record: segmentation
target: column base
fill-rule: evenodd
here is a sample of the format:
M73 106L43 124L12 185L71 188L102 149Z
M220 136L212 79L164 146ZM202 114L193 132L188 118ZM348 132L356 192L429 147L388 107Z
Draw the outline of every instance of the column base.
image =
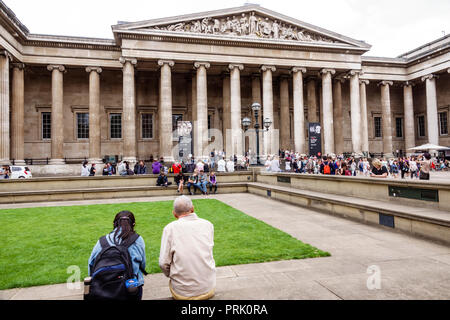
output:
M90 158L87 160L89 163L102 164L103 164L103 160L99 158Z
M0 165L11 165L11 160L7 159L0 159Z
M50 159L49 161L49 165L64 165L65 163L64 159Z
M128 157L124 157L123 156L122 161L126 161L130 163L135 163L137 162L137 158L135 156L132 156Z
M26 162L23 160L14 160L14 165L21 166L26 166ZM12 160L11 163L12 165Z

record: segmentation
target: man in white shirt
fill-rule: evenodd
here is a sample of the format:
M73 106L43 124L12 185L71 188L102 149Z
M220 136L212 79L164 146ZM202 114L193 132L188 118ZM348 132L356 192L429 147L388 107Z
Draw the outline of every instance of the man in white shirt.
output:
M230 160L228 160L226 164L226 168L228 172L234 172L234 160L233 162L230 158Z
M173 215L177 220L170 223L163 230L159 260L159 265L163 273L170 278L169 285L170 290L174 299L179 300L205 300L214 296L216 281L216 276L215 261L213 257L214 235L214 227L212 223L204 219L199 218L194 212L194 208L191 199L185 196L181 196L175 199L174 204Z
M217 163L217 168L218 166L217 171L220 172L225 172L226 170L226 163L224 159L222 157Z
M196 165L196 168L198 171L199 172L203 170L204 170L204 163L199 159Z

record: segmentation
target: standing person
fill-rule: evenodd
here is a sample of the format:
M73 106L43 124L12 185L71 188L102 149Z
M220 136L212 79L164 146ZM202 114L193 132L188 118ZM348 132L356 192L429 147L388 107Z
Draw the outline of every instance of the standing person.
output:
M432 162L431 160L431 156L428 152L423 155L423 156L425 159L422 158L420 162L419 160L420 166L419 180L430 180L430 171Z
M210 175L209 176L209 182L208 180L209 185L209 189L210 193L212 192L212 188L214 188L214 194L218 193L217 192L217 181L216 176L214 171L211 171Z
M140 160L135 173L138 174L147 174L147 168L143 160Z
M414 179L412 178L417 177L417 170L418 172L417 164L414 157L411 157L411 160L409 162L409 166L411 179Z
M87 166L88 165L88 161L84 161L82 164L81 172L81 176L89 176L90 172Z
M392 174L394 178L398 178L399 167L398 164L397 160L394 160L391 166Z
M177 161L173 163L172 168L174 174L176 174L180 173L182 169L182 164L181 166L180 162Z
M224 159L223 158L219 158L221 159L217 162L217 171L220 172L226 172L226 163Z
M402 158L401 163L401 178L404 179L405 175L407 175L409 171L409 165L407 160L405 159L407 158Z
M108 164L107 162L103 168L102 173L103 176L105 176L111 175L111 165L108 161Z
M350 166L351 174L352 176L356 176L357 166L356 162L354 158L353 158L349 161L351 161Z
M161 170L162 165L161 164L158 160L155 159L152 164L152 173L155 174L159 174Z
M226 164L226 168L228 172L234 172L234 168L235 164L232 160L232 158L230 158L230 159Z
M91 167L89 171L89 176L95 176L96 170L95 163L92 163Z
M159 266L165 276L169 278L169 288L174 299L177 300L207 300L214 296L216 281L216 274L215 261L213 257L214 235L214 227L212 223L204 219L199 218L195 212L191 199L185 196L181 196L175 199L172 213L176 220L168 224L163 230L159 260Z
M98 240L92 251L91 255L88 262L88 271L91 278L90 283L90 291L88 295L89 299L114 299L141 300L144 282L143 274L146 274L145 269L146 264L145 245L143 238L136 233L134 229L136 224L134 214L129 211L122 211L116 214L113 223L113 231ZM110 264L116 261L122 264L124 260L132 263L123 269L116 268L112 269L107 267L117 266L117 264ZM126 282L130 283L129 280L135 285L127 289Z
M182 194L183 192L184 183L186 179L182 172L180 170L174 178L174 180L178 187L176 192Z
M199 171L204 170L204 165L203 161L202 161L199 159L196 165L197 172L201 172Z
M216 153L214 148L211 152L210 157L211 170L214 170L215 166L215 161Z
M280 161L278 156L275 156L271 162L270 169L271 167L270 171L273 172L279 172L281 171L280 166Z

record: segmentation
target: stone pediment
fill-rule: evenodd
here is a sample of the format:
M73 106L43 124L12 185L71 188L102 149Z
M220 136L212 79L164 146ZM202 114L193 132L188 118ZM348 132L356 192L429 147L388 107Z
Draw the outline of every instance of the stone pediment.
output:
M345 45L365 49L369 49L370 45L294 19L255 5L207 12L163 19L158 19L132 23L124 23L112 27L114 32L125 31L129 33L133 31L141 33L150 32L190 36L209 38L218 38L222 37L228 39L257 40L289 42Z

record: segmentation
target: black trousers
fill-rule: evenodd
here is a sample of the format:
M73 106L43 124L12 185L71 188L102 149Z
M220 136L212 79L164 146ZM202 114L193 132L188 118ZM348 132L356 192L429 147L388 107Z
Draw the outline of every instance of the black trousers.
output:
M210 183L209 186L209 191L212 192L212 188L214 188L214 192L217 192L217 183L213 185L213 184Z

